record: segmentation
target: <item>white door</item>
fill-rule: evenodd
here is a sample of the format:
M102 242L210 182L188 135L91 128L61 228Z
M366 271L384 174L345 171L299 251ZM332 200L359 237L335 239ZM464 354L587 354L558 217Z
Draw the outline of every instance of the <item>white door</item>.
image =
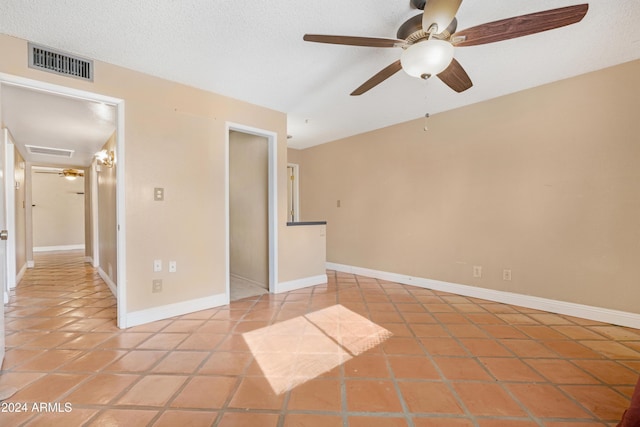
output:
M5 161L6 149L8 142L8 131L3 128L0 144L0 231L0 288L3 294L3 300L0 304L0 367L4 359L5 351L5 336L4 313L4 304L8 301L7 278L6 252L7 250L7 229L5 213L6 204L5 185Z

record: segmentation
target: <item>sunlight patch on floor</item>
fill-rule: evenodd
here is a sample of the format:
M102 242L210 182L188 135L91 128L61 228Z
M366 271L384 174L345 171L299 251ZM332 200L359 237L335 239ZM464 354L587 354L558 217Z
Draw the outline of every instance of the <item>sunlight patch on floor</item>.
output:
M390 337L393 333L338 304L327 308L259 329L244 333L243 337L275 393L281 394L322 374L331 370L352 358L380 344Z

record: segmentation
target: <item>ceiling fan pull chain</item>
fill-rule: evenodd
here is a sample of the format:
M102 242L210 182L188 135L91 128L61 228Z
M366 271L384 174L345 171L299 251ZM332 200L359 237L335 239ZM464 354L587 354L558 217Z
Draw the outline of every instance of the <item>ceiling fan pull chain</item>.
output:
M424 126L423 131L428 131L428 119L430 116L430 114L428 113L425 114Z

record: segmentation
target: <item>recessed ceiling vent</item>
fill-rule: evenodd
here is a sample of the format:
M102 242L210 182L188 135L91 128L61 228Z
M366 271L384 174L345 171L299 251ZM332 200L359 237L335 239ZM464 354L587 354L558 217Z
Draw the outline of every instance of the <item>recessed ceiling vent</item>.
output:
M62 52L29 43L29 67L58 74L82 79L84 80L93 81L93 61L85 59Z
M74 150L45 147L29 145L25 145L25 146L31 154L36 154L53 156L69 158L73 157Z

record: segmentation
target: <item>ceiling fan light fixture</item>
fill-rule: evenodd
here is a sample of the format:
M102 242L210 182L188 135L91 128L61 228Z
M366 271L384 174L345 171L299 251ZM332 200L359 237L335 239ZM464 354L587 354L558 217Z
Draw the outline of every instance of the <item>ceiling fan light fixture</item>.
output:
M78 177L82 177L85 175L82 171L74 169L64 169L61 174L65 179L72 181L76 179Z
M441 73L448 67L452 60L454 55L454 46L446 40L430 39L413 44L403 51L401 58L402 69L411 76L420 78L424 78Z

